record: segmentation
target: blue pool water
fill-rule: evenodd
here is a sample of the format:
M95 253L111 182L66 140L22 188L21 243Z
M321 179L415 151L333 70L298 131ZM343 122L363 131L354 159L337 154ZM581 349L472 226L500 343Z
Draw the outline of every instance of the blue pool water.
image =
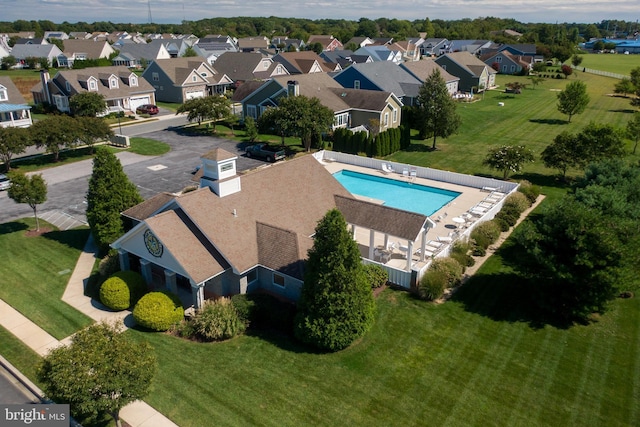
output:
M429 216L434 213L453 200L462 193L418 184L381 177L346 170L342 170L332 175L352 194L382 200L384 205Z

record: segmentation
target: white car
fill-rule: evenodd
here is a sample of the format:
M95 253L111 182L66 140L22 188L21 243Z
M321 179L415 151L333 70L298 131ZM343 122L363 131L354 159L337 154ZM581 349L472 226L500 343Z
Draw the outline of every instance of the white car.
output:
M9 179L6 175L2 174L0 174L0 190L5 190L9 189L10 185L11 184Z

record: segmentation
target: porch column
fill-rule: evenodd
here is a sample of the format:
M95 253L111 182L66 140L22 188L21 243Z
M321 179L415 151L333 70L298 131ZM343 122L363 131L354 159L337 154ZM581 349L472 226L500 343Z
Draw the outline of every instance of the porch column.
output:
M169 291L177 295L178 293L176 277L176 273L167 269L164 270L165 280L166 286Z
M141 272L144 279L147 284L147 285L151 285L152 283L151 262L145 259L140 259Z
M406 271L410 271L412 266L413 245L413 241L409 240L407 245L408 249L407 254L407 260Z
M427 233L428 229L426 228L425 227L421 233L421 252L420 261L424 261L425 260L425 256L427 237Z
M369 253L368 258L372 260L374 259L374 254L375 236L375 232L372 228L370 231L369 249Z
M356 238L356 228L355 224L352 224L351 229L352 238L355 240Z
M193 305L195 309L199 309L203 305L204 299L204 283L196 284L191 283L191 286L193 302Z
M130 264L129 259L128 252L122 249L118 249L118 255L120 268L122 271L126 271L130 270Z

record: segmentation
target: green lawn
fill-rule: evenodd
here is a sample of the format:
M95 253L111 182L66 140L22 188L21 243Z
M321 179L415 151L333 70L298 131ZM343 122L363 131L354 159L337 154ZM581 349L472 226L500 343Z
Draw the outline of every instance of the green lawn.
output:
M598 54L591 53L587 54L579 54L582 56L583 60L579 67L584 67L629 76L631 70L640 66L640 55L606 54ZM570 60L566 62L570 64Z
M536 152L536 161L525 166L524 175L515 175L515 179L527 178L544 185L548 184L549 177L558 172L545 168L538 156L557 134L563 131L577 133L592 120L598 122L606 122L618 127L624 127L634 111L630 105L628 99L610 96L613 91L614 79L579 72L568 79L547 79L535 88L530 85L519 95L507 94L503 92L506 83L516 81L531 83L526 77L498 75L497 82L500 88L486 92L483 100L470 104L461 103L457 109L463 121L458 133L446 139L437 138L437 151L430 151L432 140L414 140L408 150L395 153L388 158L394 161L476 175L490 175L500 178L500 174L481 164L489 147L505 144L522 144ZM557 112L557 93L565 87L567 83L580 78L587 83L591 101L585 112L572 117L571 123L567 123L567 116ZM498 102L503 102L505 106L499 107Z
M55 230L36 237L25 237L25 231L35 228L35 219L27 218L22 220L0 224L0 253L5 254L0 283L0 298L8 303L57 339L62 339L91 323L91 319L60 300L65 288L88 236L89 230L85 228L62 231ZM54 227L41 220L41 227Z
M10 332L3 327L0 327L0 342L2 345L0 352L5 359L6 359L23 374L35 383L35 377L36 368L41 359L41 357L34 351L24 344Z
M171 148L170 145L163 142L147 138L133 137L130 140L131 146L128 150L137 154L151 156L156 156L164 154L170 151Z

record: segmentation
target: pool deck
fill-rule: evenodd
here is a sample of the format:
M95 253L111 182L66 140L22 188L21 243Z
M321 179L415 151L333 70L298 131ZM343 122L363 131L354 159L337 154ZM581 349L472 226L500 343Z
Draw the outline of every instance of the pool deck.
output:
M452 218L459 218L488 197L490 192L475 188L417 177L407 177L401 173L386 173L381 170L374 169L337 162L322 161L323 166L332 174L343 170L354 171L374 176L383 177L405 182L414 182L418 184L454 191L461 194L452 201L429 217L436 223L436 227L428 230L427 240L435 240L448 237L458 230L461 225L454 222ZM406 254L397 249L392 251L389 259L385 264L395 268L405 269L407 265ZM359 245L361 252L365 258L368 254L369 230L357 228L355 238ZM412 266L419 268L426 264L420 260L418 255L413 254L412 259ZM376 233L376 246L384 246L384 236L380 233ZM375 203L382 203L382 201L366 197L355 196L360 199ZM405 244L407 242L399 242L390 236L389 243L393 242ZM416 241L416 248L421 244Z

